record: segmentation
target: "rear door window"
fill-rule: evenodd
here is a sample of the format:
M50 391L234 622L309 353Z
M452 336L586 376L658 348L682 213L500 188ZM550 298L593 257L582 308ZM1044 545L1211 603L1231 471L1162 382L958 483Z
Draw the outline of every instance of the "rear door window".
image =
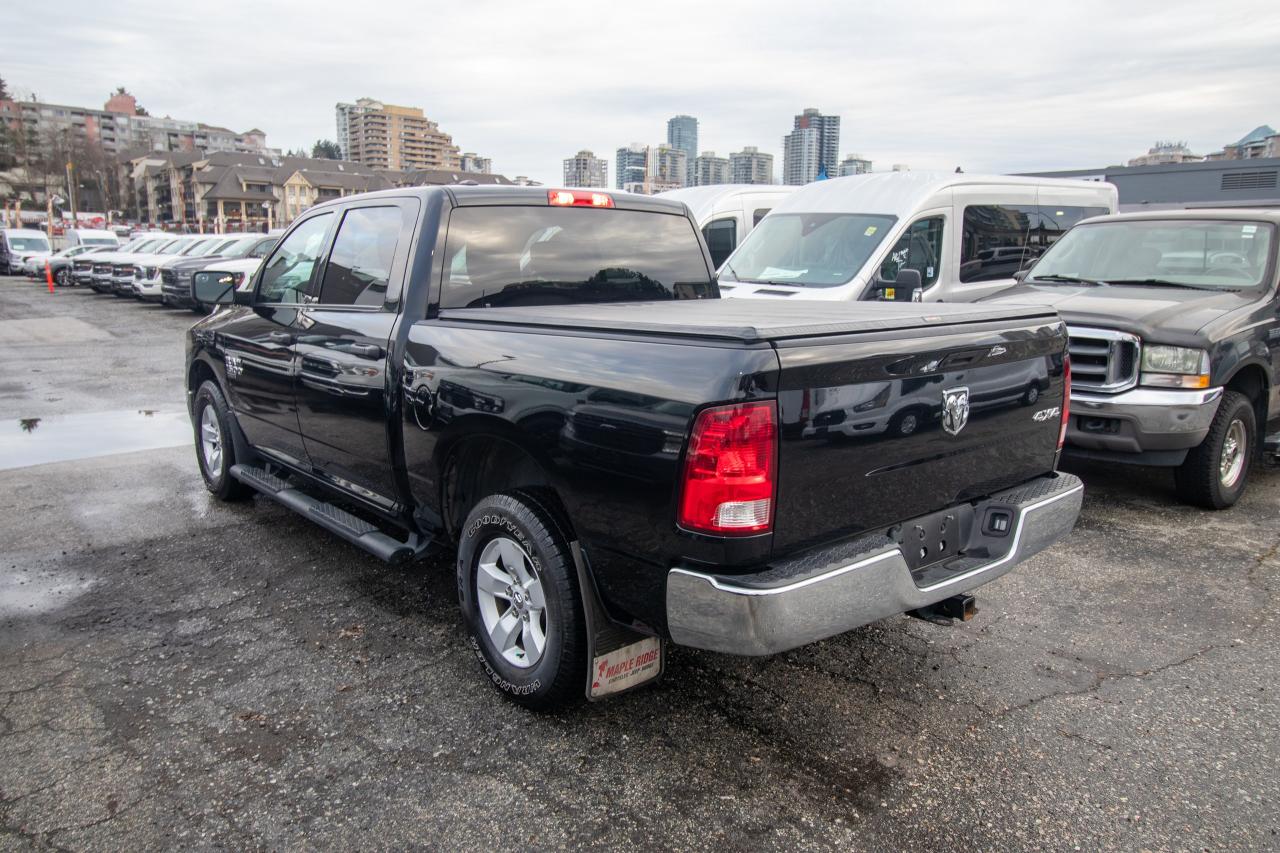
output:
M387 206L352 208L346 212L339 227L324 273L319 298L320 304L339 305L380 306L384 303L402 227L402 211L399 206Z
M561 304L707 297L715 293L694 226L685 216L629 210L528 206L476 206L456 208L451 215L446 240L441 308Z
M1042 205L970 205L965 208L963 220L960 281L964 283L1006 279L1035 260L1072 226L1084 218L1110 213L1106 207Z

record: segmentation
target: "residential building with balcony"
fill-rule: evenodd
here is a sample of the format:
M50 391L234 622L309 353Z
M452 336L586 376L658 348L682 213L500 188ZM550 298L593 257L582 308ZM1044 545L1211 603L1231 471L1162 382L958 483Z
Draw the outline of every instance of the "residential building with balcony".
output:
M729 158L719 157L713 151L703 152L696 158L693 171L694 179L693 186L704 186L731 183L732 173Z
M729 158L731 182L735 184L773 184L773 155L760 152L756 146L745 146L741 152L731 152Z
M603 158L596 157L591 150L581 150L572 157L563 160L563 169L564 187L604 188L608 186L608 161Z
M638 143L633 143L628 146L617 149L615 162L616 176L616 188L626 190L629 185L635 185L644 186L648 177L649 147Z
M815 108L808 108L794 117L793 130L783 140L784 156L783 176L785 184L805 184L821 176L834 177L838 175L840 116L825 115Z
M1193 153L1184 141L1157 141L1146 153L1128 161L1129 167L1172 164L1203 161L1205 157Z
M864 174L872 172L872 161L863 158L858 154L851 154L839 163L839 176L846 176Z
M1263 125L1256 128L1236 142L1225 146L1222 151L1207 155L1206 159L1211 161L1224 160L1238 160L1280 157L1280 136L1275 129L1268 125Z
M392 105L368 98L360 98L353 104L337 104L336 109L336 129L339 134L338 145L346 158L374 169L410 170L419 169L461 169L461 154L450 135L441 131L436 123L425 116L421 108Z

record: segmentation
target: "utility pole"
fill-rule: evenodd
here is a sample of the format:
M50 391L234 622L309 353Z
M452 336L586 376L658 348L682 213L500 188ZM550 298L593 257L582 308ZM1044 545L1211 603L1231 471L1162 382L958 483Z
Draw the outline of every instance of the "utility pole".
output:
M68 200L71 213L72 227L78 227L76 185L73 164L69 158L65 166L66 170L68 193Z

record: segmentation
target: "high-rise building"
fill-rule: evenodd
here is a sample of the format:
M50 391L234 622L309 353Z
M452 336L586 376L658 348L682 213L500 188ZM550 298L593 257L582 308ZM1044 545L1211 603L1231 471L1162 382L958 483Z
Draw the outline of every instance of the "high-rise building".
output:
M643 186L647 180L648 172L649 148L637 142L630 145L616 150L616 188L624 190L628 190L628 185L637 184Z
M745 146L741 152L732 152L729 156L731 182L737 184L773 184L773 155L759 152L756 146Z
M783 139L784 152L783 183L790 185L803 185L816 179L820 169L819 150L819 134L815 128L798 128Z
M686 186L689 170L686 152L682 149L666 145L660 145L651 149L649 161L649 192L658 193Z
M704 186L730 183L731 179L730 159L716 156L715 151L707 151L698 156L695 161L693 186Z
M849 154L845 159L840 162L839 171L839 176L845 176L865 174L872 172L872 161L863 158L858 154Z
M694 117L686 115L677 115L667 121L667 142L668 146L682 150L685 154L687 167L685 186L692 186L694 182L694 172L695 164L698 153L698 120Z
M564 174L564 186L569 187L604 188L608 186L608 163L606 159L596 157L591 150L581 150L572 157L563 160Z
M360 98L353 104L337 104L337 129L340 133L338 144L346 158L375 168L409 171L419 169L461 169L460 151L449 135L440 130L436 122L426 118L421 108L390 105L368 98Z
M821 176L832 177L837 176L840 127L840 116L823 115L817 108L808 108L795 117L793 131L784 138L784 184L805 184Z

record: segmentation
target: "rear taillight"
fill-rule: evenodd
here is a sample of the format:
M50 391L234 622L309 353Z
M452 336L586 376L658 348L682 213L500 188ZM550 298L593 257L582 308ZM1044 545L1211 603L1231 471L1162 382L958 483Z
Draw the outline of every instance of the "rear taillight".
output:
M561 190L549 190L548 195L548 203L555 206L576 206L610 208L614 207L613 199L609 194L585 191Z
M1057 444L1057 448L1061 450L1064 445L1068 427L1070 412L1071 378L1071 364L1069 356L1064 356L1064 389L1061 413L1060 431Z
M694 424L685 461L678 515L679 526L688 530L719 535L757 534L772 529L777 463L777 405L771 401L713 407L700 412Z

